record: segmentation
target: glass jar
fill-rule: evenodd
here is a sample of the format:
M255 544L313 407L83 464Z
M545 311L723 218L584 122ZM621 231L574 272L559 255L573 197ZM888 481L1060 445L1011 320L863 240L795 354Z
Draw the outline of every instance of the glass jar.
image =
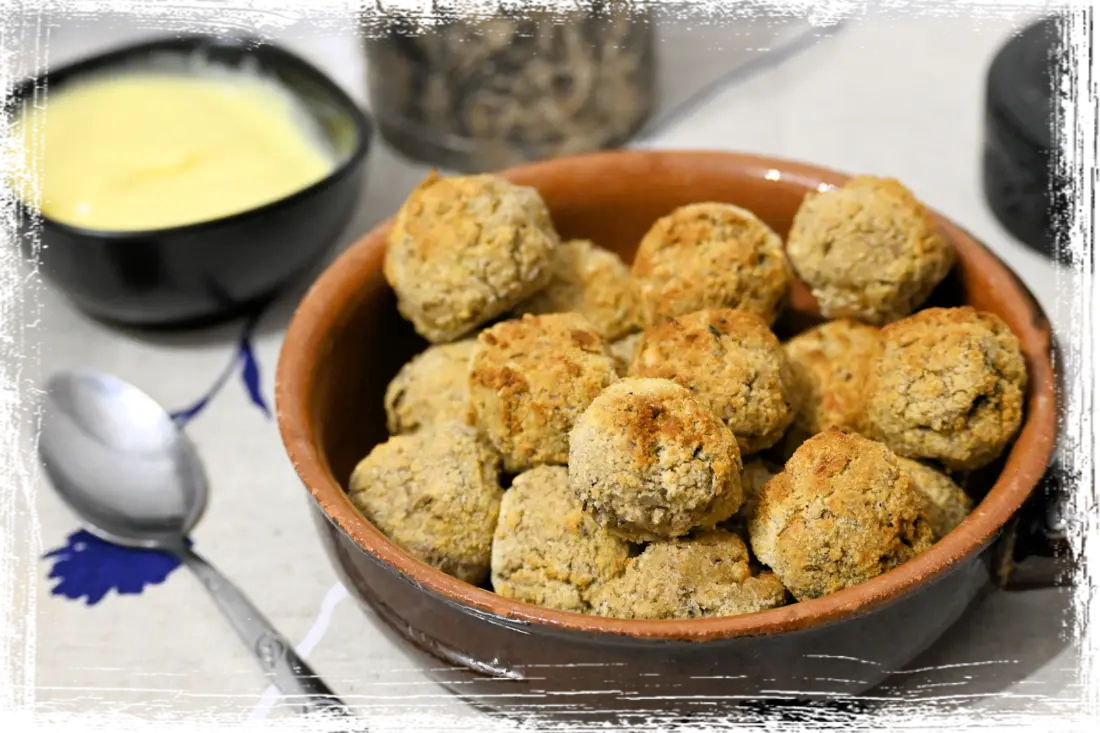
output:
M525 162L624 145L645 123L654 107L654 40L652 11L623 0L611 0L566 13L501 12L489 18L446 17L433 24L418 25L412 17L393 14L363 30L371 109L383 138L407 156L442 168L468 173L499 169Z

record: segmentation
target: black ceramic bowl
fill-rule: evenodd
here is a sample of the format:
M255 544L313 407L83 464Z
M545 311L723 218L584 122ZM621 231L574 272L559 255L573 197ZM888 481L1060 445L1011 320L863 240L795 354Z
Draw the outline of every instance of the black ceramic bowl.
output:
M114 232L83 229L41 217L39 268L45 278L61 290L81 309L100 319L133 326L187 326L235 316L275 295L280 288L309 270L327 253L349 219L358 200L372 128L364 113L336 83L301 57L254 39L228 39L196 35L145 42L97 55L23 82L9 94L8 110L30 100L45 83L51 94L72 80L118 68L160 67L199 60L235 68L250 66L276 79L301 100L337 155L337 165L325 179L279 200L238 214L191 225L139 232ZM22 236L26 257L34 257L29 236ZM21 218L25 229L34 224L27 210Z

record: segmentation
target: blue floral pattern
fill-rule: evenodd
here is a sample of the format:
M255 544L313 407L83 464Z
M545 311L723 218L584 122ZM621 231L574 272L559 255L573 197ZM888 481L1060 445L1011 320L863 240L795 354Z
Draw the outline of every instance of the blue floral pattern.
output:
M48 577L60 581L51 589L52 594L75 600L83 599L88 606L96 605L112 590L121 595L139 594L149 585L162 583L181 562L168 552L123 547L103 540L84 530L80 530L68 536L65 546L46 553L45 559L54 561Z
M74 600L83 600L88 607L98 604L113 590L120 595L140 594L148 586L162 583L181 563L171 554L159 551L125 547L108 542L82 529L69 535L64 546L48 551L42 559L52 563L48 577L59 581L51 590L51 594ZM261 368L251 341L254 331L263 311L248 317L243 327L231 360L205 393L190 406L172 413L173 417L182 427L200 415L235 373L239 374L240 380L252 403L270 420L271 411L261 389Z
M240 378L253 404L270 419L271 413L261 389L260 367L252 343L252 336L262 314L262 310L249 318L244 325L232 358L227 366L203 396L189 407L172 413L173 418L184 424L197 417L220 391L235 371L239 369Z

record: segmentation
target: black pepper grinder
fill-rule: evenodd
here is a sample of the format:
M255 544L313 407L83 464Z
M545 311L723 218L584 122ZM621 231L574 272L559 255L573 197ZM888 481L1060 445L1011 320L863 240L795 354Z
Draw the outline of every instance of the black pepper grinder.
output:
M1057 246L1054 211L1058 201L1057 190L1052 190L1051 161L1055 108L1053 83L1055 75L1059 28L1057 17L1049 17L1028 27L1004 45L993 60L987 78L983 164L983 185L985 197L995 216L1009 232L1027 246L1049 257L1068 264L1070 254Z

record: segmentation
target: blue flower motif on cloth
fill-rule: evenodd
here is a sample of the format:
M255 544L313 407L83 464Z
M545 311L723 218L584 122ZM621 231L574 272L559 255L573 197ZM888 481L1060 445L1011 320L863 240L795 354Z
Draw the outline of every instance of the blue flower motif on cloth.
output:
M87 606L97 605L112 590L121 595L140 594L147 585L162 583L181 563L170 553L153 550L122 547L101 539L83 529L68 536L65 546L48 552L44 557L54 562L48 578L59 580L50 593L74 600L84 599Z
M246 332L242 337L239 347L242 380L253 404L261 410L267 418L271 419L271 412L262 393L260 385L260 375L259 364L251 344L250 333Z
M169 553L153 550L123 547L103 540L83 529L68 536L65 546L48 551L42 559L53 562L48 578L60 581L51 590L52 594L75 600L83 599L88 606L96 605L113 590L120 595L140 594L147 586L162 583L180 564L179 560ZM269 419L271 412L261 390L260 366L252 344L252 335L262 311L247 318L230 362L202 397L187 408L173 412L172 417L182 426L194 419L206 408L234 373L238 373L251 402Z
M232 359L205 394L189 407L172 413L172 417L181 424L185 424L202 412L234 373L239 370L240 377L252 403L267 417L271 418L271 412L262 393L259 364L252 343L252 335L262 313L258 312L246 321Z

